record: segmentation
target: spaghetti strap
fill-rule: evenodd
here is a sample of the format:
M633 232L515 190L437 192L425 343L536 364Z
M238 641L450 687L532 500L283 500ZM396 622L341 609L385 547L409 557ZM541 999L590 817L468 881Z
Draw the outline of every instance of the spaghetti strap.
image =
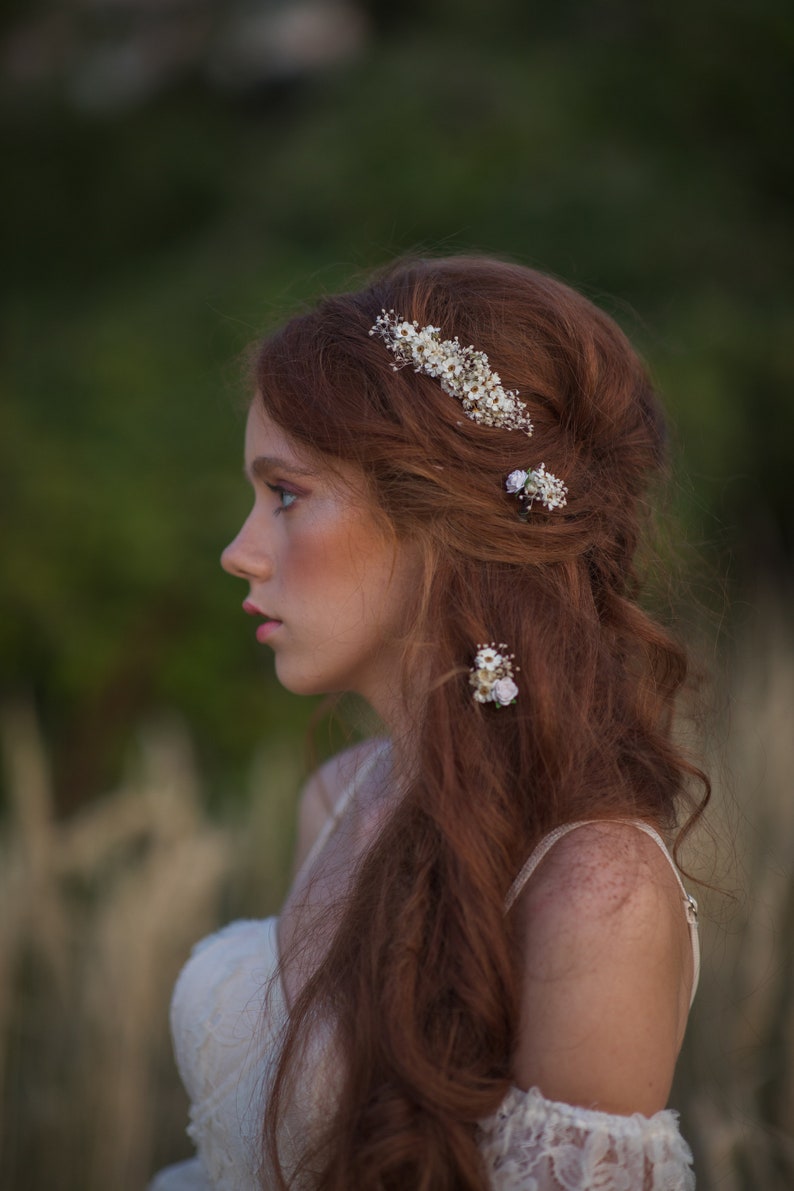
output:
M505 903L506 913L510 910L532 875L553 846L566 835L579 828L596 823L623 823L633 826L648 836L656 843L669 864L680 888L689 930L693 957L693 978L690 1002L690 1008L698 986L700 967L700 948L698 930L698 906L695 898L687 892L675 862L664 841L657 831L644 821L635 819L622 819L608 820L600 819L578 821L562 825L552 831L540 841L521 869L510 888Z
M328 816L301 866L300 871L308 871L324 847L347 807L363 782L369 775L377 761L390 743L386 739L372 749L369 755L354 771L333 809Z

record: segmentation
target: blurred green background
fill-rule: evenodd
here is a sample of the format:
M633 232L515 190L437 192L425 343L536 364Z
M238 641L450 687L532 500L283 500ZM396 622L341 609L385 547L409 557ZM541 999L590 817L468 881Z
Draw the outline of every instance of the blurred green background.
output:
M299 753L312 706L280 692L239 608L243 586L221 573L217 558L247 509L248 494L240 473L244 394L238 357L250 342L307 299L344 285L402 251L492 251L554 273L583 290L616 317L650 363L672 416L678 460L673 505L685 540L690 597L738 636L761 592L787 626L794 545L794 342L791 119L794 112L794 10L783 0L673 0L640 4L633 0L489 0L403 0L73 0L55 4L16 1L0 8L2 236L0 706L11 708L8 753L25 740L47 770L43 818L66 824L127 775L142 727L170 716L191 739L202 804L244 812L256 756L291 743ZM20 772L12 755L2 787L7 813ZM26 1044L18 1043L9 1069L18 1081ZM285 863L273 860L279 875L266 897L276 902ZM227 906L249 905L239 887ZM12 1167L27 1161L21 1142Z
M249 499L240 478L242 393L236 354L300 302L406 250L488 250L549 270L580 287L615 314L648 359L666 397L683 455L678 500L689 538L711 551L719 574L744 592L762 574L786 579L794 540L791 464L794 437L791 195L792 9L781 0L744 4L713 0L466 3L211 2L207 0L77 0L73 3L5 5L3 46L2 333L0 453L4 495L0 643L3 695L32 695L54 752L59 806L68 811L114 779L130 729L154 708L175 708L196 730L207 770L223 785L275 723L302 723L303 710L270 686L269 669L237 610L242 587L220 573L217 558Z

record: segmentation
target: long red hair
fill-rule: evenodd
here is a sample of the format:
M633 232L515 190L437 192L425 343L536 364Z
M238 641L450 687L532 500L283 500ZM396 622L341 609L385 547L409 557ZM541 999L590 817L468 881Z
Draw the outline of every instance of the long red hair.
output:
M686 653L638 603L637 548L651 518L653 489L665 469L665 422L645 370L619 327L589 301L556 280L513 264L478 258L401 261L358 292L327 298L266 340L255 359L255 384L269 415L304 448L357 466L369 482L373 500L398 538L420 543L427 563L402 679L413 715L411 742L416 764L398 806L360 866L329 951L293 1006L278 1076L264 1116L266 1145L273 1156L286 1088L313 1020L331 1019L344 1061L333 1120L307 1147L305 1165L318 1189L486 1189L476 1143L477 1122L495 1110L508 1089L517 1022L518 980L514 939L503 907L510 884L535 843L554 826L580 818L630 816L670 829L697 810L687 787L699 773L678 750L671 735L675 697L686 678ZM486 352L506 388L517 389L531 414L535 434L479 427L435 381L406 367L395 372L389 350L368 332L384 308ZM520 669L518 703L500 711L473 701L466 676L478 642L506 641ZM536 504L525 523L503 483L509 471L542 463L568 485L568 506L550 513Z

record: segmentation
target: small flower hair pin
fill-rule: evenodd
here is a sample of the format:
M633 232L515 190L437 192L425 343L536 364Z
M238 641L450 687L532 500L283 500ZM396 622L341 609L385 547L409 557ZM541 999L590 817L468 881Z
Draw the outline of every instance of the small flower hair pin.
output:
M383 309L368 334L381 338L397 362L391 366L396 371L407 365L413 365L415 372L437 379L443 391L459 400L467 417L478 424L511 430L519 429L531 437L533 428L525 403L519 399L517 390L504 389L498 373L491 369L487 354L470 345L462 346L458 339L441 339L441 328L430 325L420 327L417 321L408 321L391 311Z
M519 517L523 520L527 520L534 501L538 501L549 511L564 507L567 502L566 498L568 490L564 483L545 469L545 464L541 463L537 469L516 469L509 474L505 483L506 492L517 496L520 506Z
M514 655L507 653L507 644L500 643L497 650L495 643L488 645L478 645L473 665L470 671L469 683L474 689L473 698L480 703L492 702L498 707L504 707L516 702L519 691L513 677L514 669L513 665Z

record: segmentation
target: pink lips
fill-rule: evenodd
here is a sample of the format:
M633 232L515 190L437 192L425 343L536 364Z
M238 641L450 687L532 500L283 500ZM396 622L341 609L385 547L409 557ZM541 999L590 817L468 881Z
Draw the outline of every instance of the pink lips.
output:
M281 627L282 621L270 618L250 601L246 599L243 604L243 609L248 615L260 617L264 618L263 622L257 627L255 635L258 642L265 643L273 633Z
M282 621L266 621L258 626L255 634L256 638L259 643L265 643L273 633L281 627Z

